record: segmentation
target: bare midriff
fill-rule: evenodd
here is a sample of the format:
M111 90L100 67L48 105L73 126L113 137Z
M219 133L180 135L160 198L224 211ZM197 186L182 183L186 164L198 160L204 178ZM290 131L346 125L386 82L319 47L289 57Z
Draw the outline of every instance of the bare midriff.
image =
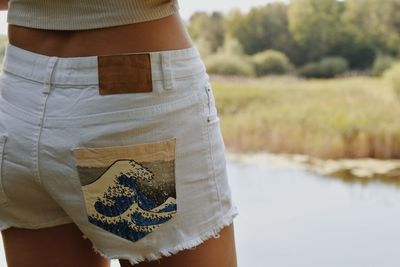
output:
M178 12L174 14L160 19L138 23L102 28L83 30L53 30L30 28L12 24L8 24L8 37L9 43L26 50L50 56L67 57L72 57L102 55L109 55L121 53L130 53L159 51L183 49L188 48L193 46L192 41Z

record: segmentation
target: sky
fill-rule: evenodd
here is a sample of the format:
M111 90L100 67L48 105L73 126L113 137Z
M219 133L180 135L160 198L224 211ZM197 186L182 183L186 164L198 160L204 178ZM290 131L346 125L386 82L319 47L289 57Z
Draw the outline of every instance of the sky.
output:
M251 7L263 5L269 2L277 2L275 1L284 2L288 2L288 0L205 0L201 1L195 0L179 0L180 9L180 13L183 19L187 20L194 12L199 11L207 11L205 12L220 11L224 13L233 8L240 8L243 12L247 12ZM0 11L0 34L6 34L7 30L7 25L6 21L7 11ZM198 4L201 3L201 5Z

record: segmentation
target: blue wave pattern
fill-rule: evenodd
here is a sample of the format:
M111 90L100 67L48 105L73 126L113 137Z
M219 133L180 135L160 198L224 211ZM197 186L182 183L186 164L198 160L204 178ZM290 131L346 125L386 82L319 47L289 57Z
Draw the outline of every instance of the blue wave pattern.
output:
M133 168L127 169L121 168L118 175L116 175L114 179L110 180L110 184L101 197L97 197L95 202L91 204L97 213L88 215L89 222L103 229L121 237L134 242L144 237L172 218L177 211L176 198L175 192L168 192L168 198L161 204L157 204L154 198L154 194L165 194L162 189L158 188L157 183L151 183L151 179L147 178L154 175L149 169L144 167L138 162L129 159L130 164ZM150 185L145 188L139 185L138 181L143 181L148 180ZM108 170L115 172L115 168L120 168L116 161L112 164ZM95 181L101 181L107 174L107 170L103 175Z

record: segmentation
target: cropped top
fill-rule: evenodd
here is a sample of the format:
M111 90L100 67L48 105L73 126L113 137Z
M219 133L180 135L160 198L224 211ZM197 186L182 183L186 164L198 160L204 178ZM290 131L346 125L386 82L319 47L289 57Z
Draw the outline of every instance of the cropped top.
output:
M60 30L82 30L87 29L102 28L159 19L173 14L179 10L178 0L9 0L8 4L7 23L34 28Z

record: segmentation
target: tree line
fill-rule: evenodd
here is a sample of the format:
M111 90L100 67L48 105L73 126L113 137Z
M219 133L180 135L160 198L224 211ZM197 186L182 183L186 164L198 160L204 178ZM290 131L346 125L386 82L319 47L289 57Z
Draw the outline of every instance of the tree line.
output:
M244 13L237 9L233 9L225 15L219 12L208 13L198 12L191 16L188 26L189 32L205 57L212 55L230 52L247 58L257 55L261 63L263 51L265 59L277 59L277 52L284 55L289 63L286 69L296 68L305 74L309 71L319 71L325 66L327 70L334 68L343 70L370 71L380 73L392 63L400 55L400 0L293 0L289 3L276 2L253 8L249 12ZM269 51L269 55L265 55L265 51ZM220 54L220 61L224 61Z

